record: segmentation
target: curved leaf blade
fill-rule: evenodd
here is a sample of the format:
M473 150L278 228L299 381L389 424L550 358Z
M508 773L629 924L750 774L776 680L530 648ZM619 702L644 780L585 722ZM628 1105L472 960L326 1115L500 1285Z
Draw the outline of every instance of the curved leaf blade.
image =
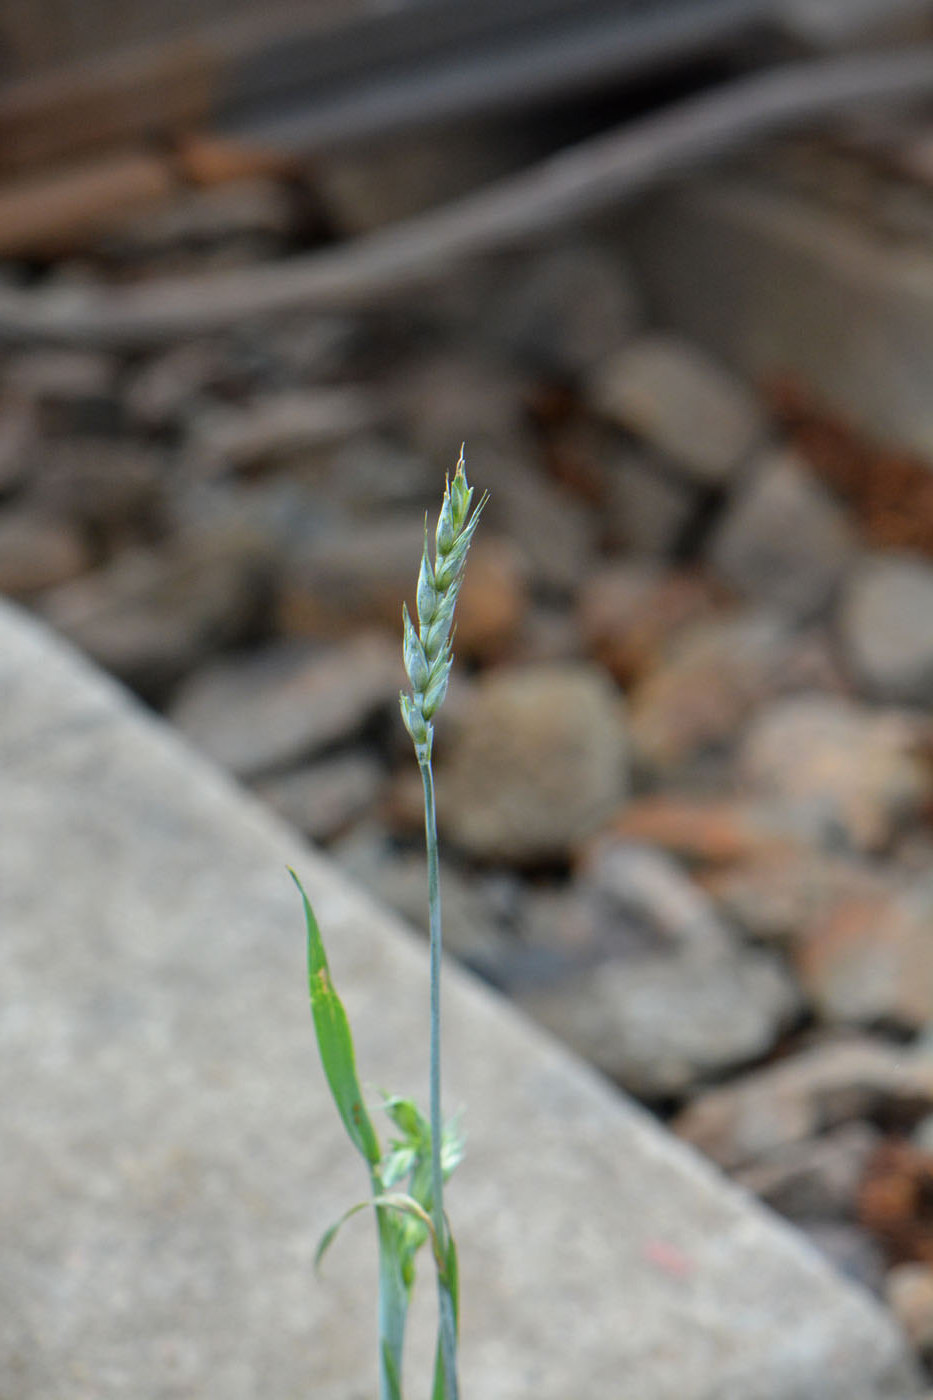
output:
M342 1227L350 1218L369 1207L370 1201L364 1201L356 1204L344 1212L338 1220L325 1231L320 1240L314 1256L314 1269L319 1270L325 1255Z
M357 1074L352 1035L345 1009L332 983L322 937L310 902L296 873L289 869L301 896L305 912L307 931L309 991L313 1021L321 1060L333 1099L350 1139L371 1168L377 1166L381 1158L381 1147L365 1105Z

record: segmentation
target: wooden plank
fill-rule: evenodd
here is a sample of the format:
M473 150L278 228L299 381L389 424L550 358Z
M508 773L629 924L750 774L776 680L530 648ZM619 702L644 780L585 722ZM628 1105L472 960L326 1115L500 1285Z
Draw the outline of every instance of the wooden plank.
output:
M124 146L148 135L164 135L189 129L206 120L211 110L217 86L217 56L195 39L119 59L102 61L79 69L11 85L0 93L0 176L86 154L107 145Z
M176 187L176 178L170 161L148 154L131 152L48 177L20 179L0 187L0 256L49 256L69 250L129 214L139 212L164 200Z
M311 43L332 28L344 26L360 12L379 9L379 0L303 0L299 6L294 1L260 10L236 11L228 23L194 31L184 38L160 40L126 49L115 46L94 59L0 85L0 175L61 163L112 146L123 146L155 138L172 139L206 123L223 101L242 90L235 71L266 50L279 51L293 42Z
M288 177L297 173L293 157L207 135L196 134L182 139L170 153L130 152L105 156L43 176L27 175L0 184L0 257L40 258L73 251L123 222L127 216L155 207L176 194L180 185L210 187L259 176Z
M83 68L0 90L0 173L75 157L114 142L136 142L152 135L171 138L211 119L226 132L312 150L386 131L386 121L410 126L469 115L506 101L511 106L649 68L683 53L731 42L771 7L771 0L578 0L416 0L389 8L378 0L307 0L301 8L273 9L202 31L186 41L115 54Z

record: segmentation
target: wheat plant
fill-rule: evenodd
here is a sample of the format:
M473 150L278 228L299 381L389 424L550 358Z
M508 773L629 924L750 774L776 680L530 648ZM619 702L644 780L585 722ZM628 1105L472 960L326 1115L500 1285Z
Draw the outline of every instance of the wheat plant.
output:
M434 561L430 556L427 522L416 593L417 629L403 604L403 658L412 693L400 694L401 716L413 743L423 783L430 934L429 1054L429 1111L427 1119L409 1098L383 1095L382 1107L398 1133L384 1150L365 1103L357 1072L353 1039L346 1012L331 979L323 941L310 901L293 871L303 901L307 930L309 990L313 1022L325 1077L350 1141L364 1160L369 1174L370 1197L350 1208L323 1236L316 1255L319 1262L345 1220L369 1206L374 1210L377 1231L380 1400L403 1400L402 1363L408 1308L415 1277L415 1256L429 1240L438 1284L438 1334L431 1400L459 1400L457 1349L458 1313L458 1273L456 1248L444 1208L443 1185L462 1157L462 1141L456 1123L443 1125L441 1106L441 993L442 927L432 753L434 718L446 694L452 662L451 637L454 613L470 544L486 499L474 507L461 452L453 480L447 482L435 533Z

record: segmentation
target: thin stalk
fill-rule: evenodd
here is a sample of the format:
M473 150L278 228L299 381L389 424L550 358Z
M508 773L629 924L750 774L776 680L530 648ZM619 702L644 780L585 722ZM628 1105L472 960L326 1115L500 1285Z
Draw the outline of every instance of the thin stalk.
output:
M432 1219L443 1257L447 1256L447 1227L443 1204L442 1138L440 1018L442 943L442 928L434 783L430 755L425 759L419 759L424 795L430 931L430 985L429 1110L431 1131ZM453 1300L447 1280L438 1272L439 1331L447 1400L458 1400L456 1319Z
M380 1400L399 1400L404 1337L407 1319L408 1293L401 1272L398 1250L393 1236L394 1224L388 1209L375 1207L379 1256L379 1298L378 1311ZM371 1172L372 1193L375 1197L383 1193L382 1182L376 1172Z

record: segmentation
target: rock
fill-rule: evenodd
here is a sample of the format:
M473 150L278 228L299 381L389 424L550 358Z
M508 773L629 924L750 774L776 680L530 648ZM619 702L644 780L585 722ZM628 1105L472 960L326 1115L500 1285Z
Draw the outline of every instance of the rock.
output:
M927 378L913 371L933 354L933 267L924 243L891 236L876 215L885 201L880 180L862 218L827 206L819 191L782 191L777 181L751 174L726 176L721 172L678 185L667 198L647 202L629 228L626 245L650 301L669 327L700 340L752 382L767 382L790 368L824 406L870 437L916 451L929 461L933 445ZM838 351L857 324L860 334L858 355L841 355Z
M264 327L261 342L261 352L270 380L279 386L306 387L311 383L335 382L350 376L361 348L365 351L367 321L350 313L322 313L299 307L290 314L277 314L274 321Z
M38 433L35 411L32 406L12 399L0 398L0 496L12 491L24 483L34 463Z
M612 563L599 568L585 579L578 593L578 621L586 650L624 686L656 666L679 630L712 616L717 601L714 593L702 577L694 573L661 571L658 567L641 563Z
M770 1066L750 1072L733 1084L705 1091L677 1116L673 1124L676 1133L730 1172L747 1166L857 1119L882 1119L889 1127L907 1126L921 1118L933 1102L933 1066L921 1055L867 1037L821 1043Z
M167 511L165 455L158 449L130 439L111 436L84 435L43 441L37 452L29 500L44 512L61 516L89 531L99 545L113 551L131 543L149 543L162 532Z
M855 1219L859 1186L871 1156L881 1138L879 1130L864 1122L853 1120L821 1136L790 1144L733 1173L734 1179L780 1213L796 1222L818 1219Z
M709 486L725 483L744 462L765 432L764 415L751 392L696 346L669 334L641 337L600 365L589 380L589 397L594 409L679 464L697 482Z
M886 844L900 825L920 813L931 792L930 778L915 752L917 728L897 712L875 712L839 697L803 695L779 700L764 708L749 725L738 755L738 779L743 792L762 799L792 801L823 815L828 839L859 850L874 850Z
M429 356L402 363L386 393L387 409L413 449L441 471L453 471L463 443L467 444L467 468L470 481L481 487L494 485L495 478L483 468L484 455L489 449L510 456L523 447L526 431L526 409L527 379L512 367L491 356L474 353L436 351Z
M824 482L844 501L857 523L864 546L881 551L915 551L928 556L933 550L933 479L927 455L905 450L897 433L878 440L867 435L848 418L840 416L795 379L780 375L772 384L771 398L785 434Z
M439 816L448 838L477 858L531 862L566 857L571 845L593 832L626 795L628 784L628 745L621 699L603 673L584 665L501 668L480 679L472 704L439 779Z
M491 664L513 653L529 604L524 567L520 550L512 540L486 533L471 545L468 565L457 602L455 647L458 656L475 660L483 664Z
M699 1083L754 1061L770 1050L797 1014L798 998L791 979L771 955L754 950L734 951L713 956L622 958L606 962L568 978L553 989L520 995L520 1004L542 1024L630 1092L649 1100L681 1095Z
M90 567L90 553L79 533L65 521L45 517L25 507L12 509L0 514L0 592L15 598L28 598L31 594L68 582Z
M58 430L89 429L112 426L115 417L119 416L117 406L117 363L109 353L88 349L52 349L42 348L19 352L9 363L3 376L4 385L10 397L28 405L37 412L42 427Z
M290 560L301 559L318 544L349 524L344 514L320 492L313 491L307 483L286 473L269 475L248 483L232 478L208 481L175 480L169 501L171 528L176 537L229 544L229 540L251 542L267 563L270 576L277 580L287 573Z
M604 539L611 549L651 558L673 556L680 546L697 511L699 493L691 483L685 482L665 467L663 462L652 460L644 451L616 448L607 461L606 494L601 515Z
M896 890L849 891L805 929L797 944L795 963L802 988L826 1021L859 1025L888 1024L917 1031L933 1019L933 882L927 875Z
M557 601L551 603L533 602L524 615L522 627L511 658L518 664L542 664L565 663L584 659L579 630L572 612Z
M651 769L667 771L708 751L731 746L741 724L770 690L790 643L787 628L778 618L764 612L748 612L695 624L681 631L655 667L637 683L630 695L632 739L639 759Z
M525 882L519 914L515 922L521 947L531 955L522 970L524 974L510 990L514 996L541 987L550 990L560 979L612 954L643 951L645 942L651 943L652 935L615 911L607 908L608 900L599 898L580 880L553 879Z
M734 946L731 936L703 891L663 852L602 836L591 842L578 866L577 881L587 901L593 931L590 947L604 955L635 952L672 955L726 953Z
M857 683L870 695L883 701L927 705L933 702L933 567L923 559L905 554L865 556L840 601L839 624L843 644Z
M429 932L429 918L426 863L423 853L404 852L394 848L381 831L365 824L334 845L332 854L338 865L378 899L427 936ZM443 896L443 933L445 950L486 980L498 986L504 985L513 959L511 941L475 883L465 878L453 864L441 861L440 879Z
M891 879L869 864L815 850L804 845L782 845L775 841L757 851L748 848L744 854L751 857L727 868L711 872L703 878L704 888L710 893L724 914L756 939L786 944L798 939L849 896L870 897L890 888Z
M382 634L364 634L344 643L322 648L300 643L273 643L247 657L211 663L188 678L174 698L169 711L172 720L192 743L238 776L247 777L306 758L356 734L375 713L395 702L404 680L400 648Z
M933 1351L933 1266L929 1263L902 1263L896 1265L888 1272L885 1282L885 1294L886 1300L911 1344L917 1351L927 1354Z
M701 890L667 856L646 848L597 836L587 847L572 880L526 885L517 920L523 948L552 956L527 965L525 982L532 986L553 986L556 979L614 958L637 959L726 952L735 945L730 931L721 923Z
M574 377L585 373L629 340L639 326L640 312L638 292L620 255L593 245L573 243L525 255L508 273L490 307L485 332L493 342L503 345L532 369L543 373Z
M852 698L853 692L844 671L835 641L821 625L803 627L790 643L783 668L775 678L773 689L775 694L821 693Z
M382 436L374 434L354 437L338 448L331 458L326 471L328 490L349 514L359 517L383 511L416 511L420 516L426 507L436 507L434 497L441 478L435 467L428 460Z
M193 425L187 452L189 471L210 478L227 472L261 468L281 459L331 446L372 427L379 413L370 395L359 388L343 386L286 391L258 396L246 407L223 406L201 411Z
M387 913L207 764L27 617L0 607L0 762L5 776L0 845L0 974L5 994L0 1082L7 1134L0 1162L0 1195L8 1202L0 1315L0 1370L20 1396L72 1400L78 1393L123 1400L163 1393L254 1400L260 1393L330 1400L372 1394L375 1369L371 1230L347 1229L322 1283L312 1277L318 1234L365 1190L365 1178L331 1105L310 1031L299 906L283 867L291 862L305 881L330 950L335 982L349 1009L362 1079L405 1093L423 1087L427 978L426 951ZM620 1377L636 1378L638 1400L802 1400L915 1400L921 1392L903 1342L885 1312L829 1269L792 1232L676 1142L661 1127L451 965L444 987L445 1090L450 1108L467 1104L471 1179L452 1183L463 1293L463 1391L487 1400L514 1400L532 1387L537 1400L618 1400ZM412 1318L411 1375L431 1374L434 1326ZM418 1298L431 1294L430 1261L423 1261ZM586 1203L568 1230L567 1201ZM515 1151L515 1124L535 1151Z
M541 465L546 475L592 507L604 508L608 498L611 460L631 456L648 458L649 454L631 445L620 443L620 435L611 425L596 419L582 408L577 394L564 383L545 379L532 386L529 401L531 421L536 433ZM604 521L599 540L604 548L612 548L609 534Z
M879 1297L882 1293L886 1271L886 1259L882 1249L862 1227L848 1222L813 1220L803 1222L798 1226L805 1238L833 1267L838 1274Z
M364 815L374 804L384 784L384 770L377 760L364 752L352 751L261 781L256 793L287 821L314 841L325 842L332 839L351 823Z
M205 338L175 345L150 359L138 370L125 391L128 412L132 419L146 429L163 429L180 424L214 383L220 372L219 361L222 354L217 343Z
M752 476L733 497L710 542L707 558L720 577L740 594L801 619L813 616L825 607L856 554L855 532L844 510L808 472L802 460L785 450L768 452L756 465Z
M282 562L277 607L278 626L289 636L343 638L349 628L377 625L394 628L401 637L401 606L404 599L413 615L415 611L415 590L424 537L423 517L394 516L362 522L349 522L337 516L326 531L307 530L305 539L295 541Z
M920 1120L916 1125L911 1135L911 1142L926 1153L933 1154L933 1115L929 1115ZM920 1045L924 1053L928 1052L929 1046L929 1028L927 1028L926 1033L920 1040Z
M580 499L546 477L519 453L503 454L497 451L483 450L478 453L475 481L488 483L491 494L488 510L489 528L498 528L515 542L523 557L530 582L537 593L562 598L571 596L596 553L597 525L592 512Z
M129 218L106 238L107 251L114 257L136 260L170 257L179 252L199 252L232 242L264 252L278 250L293 225L293 205L284 182L257 176L187 190L157 209Z
M54 627L108 669L151 699L163 699L167 688L195 666L204 655L241 640L253 631L267 595L266 566L253 541L233 538L209 542L193 537L158 555L142 550L124 552L110 565L40 595L34 605Z
M758 860L769 870L771 858L777 864L814 839L821 830L791 805L661 793L635 798L612 820L611 829L621 838L654 845L694 865L730 866L739 861L735 876L740 884L742 872L749 868L756 872ZM706 872L703 883L728 905L729 880L734 871L728 868L722 872ZM740 895L736 899L737 911L744 911L745 906Z
M931 1222L929 1202L933 1191L933 1155L893 1134L882 1141L873 1155L860 1186L858 1209L860 1222L877 1237L891 1260L915 1260L933 1263L933 1226Z

